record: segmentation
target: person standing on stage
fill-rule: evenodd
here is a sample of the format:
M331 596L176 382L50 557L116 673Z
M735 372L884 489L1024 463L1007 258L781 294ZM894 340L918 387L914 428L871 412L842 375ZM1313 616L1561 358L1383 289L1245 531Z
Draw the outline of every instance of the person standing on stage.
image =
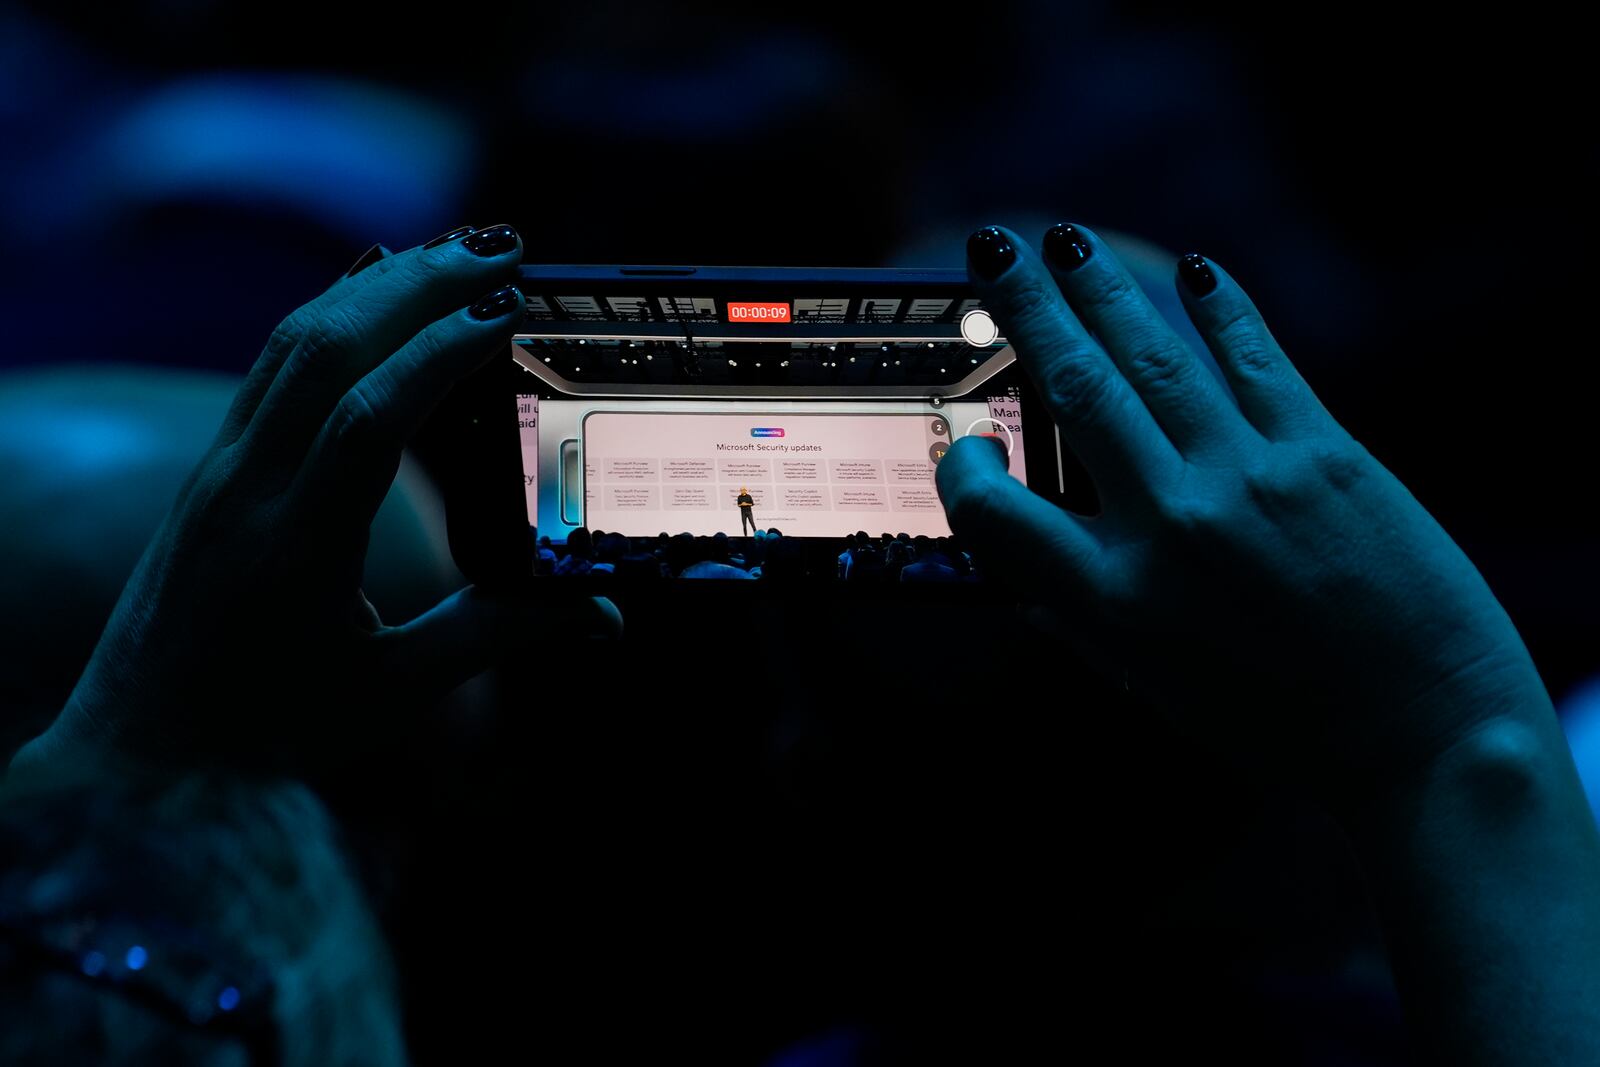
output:
M753 498L746 487L741 486L736 502L740 510L741 518L741 535L748 529L752 535L758 530L753 518Z

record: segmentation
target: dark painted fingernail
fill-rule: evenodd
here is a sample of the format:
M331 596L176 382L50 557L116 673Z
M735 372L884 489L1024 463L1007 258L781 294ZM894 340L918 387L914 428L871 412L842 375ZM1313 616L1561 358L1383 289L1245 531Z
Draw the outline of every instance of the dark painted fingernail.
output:
M1070 224L1058 224L1048 229L1043 242L1043 250L1046 257L1057 268L1068 272L1076 270L1091 257L1092 247L1085 235Z
M519 290L513 285L508 285L492 292L470 307L469 314L476 319L483 321L491 320L506 315L517 307L520 296Z
M1216 289L1217 281L1214 272L1206 259L1197 253L1189 253L1181 258L1177 273L1193 296L1202 298Z
M997 228L990 226L981 229L972 234L967 243L968 258L973 268L985 281L993 281L1003 274L1017 260L1017 253L1006 235Z
M472 232L474 228L469 225L456 228L431 240L422 246L424 250L431 249L460 238Z
M518 241L517 231L509 225L502 224L475 231L463 240L463 245L476 255L487 257L501 255L514 249Z
M352 277L373 264L384 258L387 250L380 244L375 244L365 251L346 273L346 277Z

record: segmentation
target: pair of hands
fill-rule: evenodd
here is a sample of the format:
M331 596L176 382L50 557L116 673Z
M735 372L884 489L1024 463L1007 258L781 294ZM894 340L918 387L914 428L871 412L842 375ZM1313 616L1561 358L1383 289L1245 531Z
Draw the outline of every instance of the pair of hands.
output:
M1104 509L1093 518L1062 512L1010 478L994 448L982 439L958 440L938 469L938 485L953 527L986 566L1040 603L1044 620L1096 662L1111 665L1213 747L1244 752L1325 784L1401 780L1542 688L1516 632L1472 565L1406 490L1335 423L1293 368L1240 288L1215 264L1190 256L1178 268L1185 305L1227 379L1224 386L1169 328L1107 247L1083 227L1059 226L1047 234L1043 258L1005 229L980 230L969 243L970 272L1072 448L1093 475ZM615 632L621 621L605 600L571 602L557 619L517 594L466 589L405 626L385 627L360 591L367 532L409 438L448 388L508 342L524 305L513 285L522 245L509 226L453 233L394 256L377 250L276 329L218 433L135 572L67 709L19 763L82 747L161 759L216 752L267 763L350 756L367 730L392 725L397 709L417 708L543 632Z

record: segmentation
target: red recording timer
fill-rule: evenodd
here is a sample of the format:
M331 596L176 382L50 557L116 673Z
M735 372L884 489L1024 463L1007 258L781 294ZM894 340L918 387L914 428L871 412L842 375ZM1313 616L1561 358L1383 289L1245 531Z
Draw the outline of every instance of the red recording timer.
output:
M791 307L789 303L730 303L726 304L728 322L737 322L787 323L791 321Z

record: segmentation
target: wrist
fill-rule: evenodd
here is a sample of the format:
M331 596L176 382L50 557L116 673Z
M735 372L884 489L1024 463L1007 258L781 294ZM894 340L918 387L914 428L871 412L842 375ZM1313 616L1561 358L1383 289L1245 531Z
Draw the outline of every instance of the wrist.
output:
M1547 711L1487 718L1437 755L1423 772L1369 806L1349 829L1382 925L1409 1025L1437 1062L1592 1062L1600 1027L1600 980L1592 961L1600 957L1600 838L1555 716Z
M1341 819L1363 859L1384 865L1403 861L1417 835L1454 834L1474 836L1516 832L1514 827L1549 814L1581 793L1563 735L1547 697L1515 708L1487 714L1460 726L1449 743L1387 781L1375 782L1349 805Z
M1520 755L1531 758L1536 754L1525 746L1536 744L1546 751L1567 751L1549 696L1528 653L1506 619L1507 634L1485 634L1476 651L1459 653L1454 663L1436 663L1421 682L1398 685L1389 700L1374 695L1373 715L1366 716L1378 729L1364 740L1378 758L1356 761L1372 773L1358 776L1352 785L1362 792L1351 798L1358 804L1392 805L1421 790L1465 786L1457 777L1480 763L1493 765Z

